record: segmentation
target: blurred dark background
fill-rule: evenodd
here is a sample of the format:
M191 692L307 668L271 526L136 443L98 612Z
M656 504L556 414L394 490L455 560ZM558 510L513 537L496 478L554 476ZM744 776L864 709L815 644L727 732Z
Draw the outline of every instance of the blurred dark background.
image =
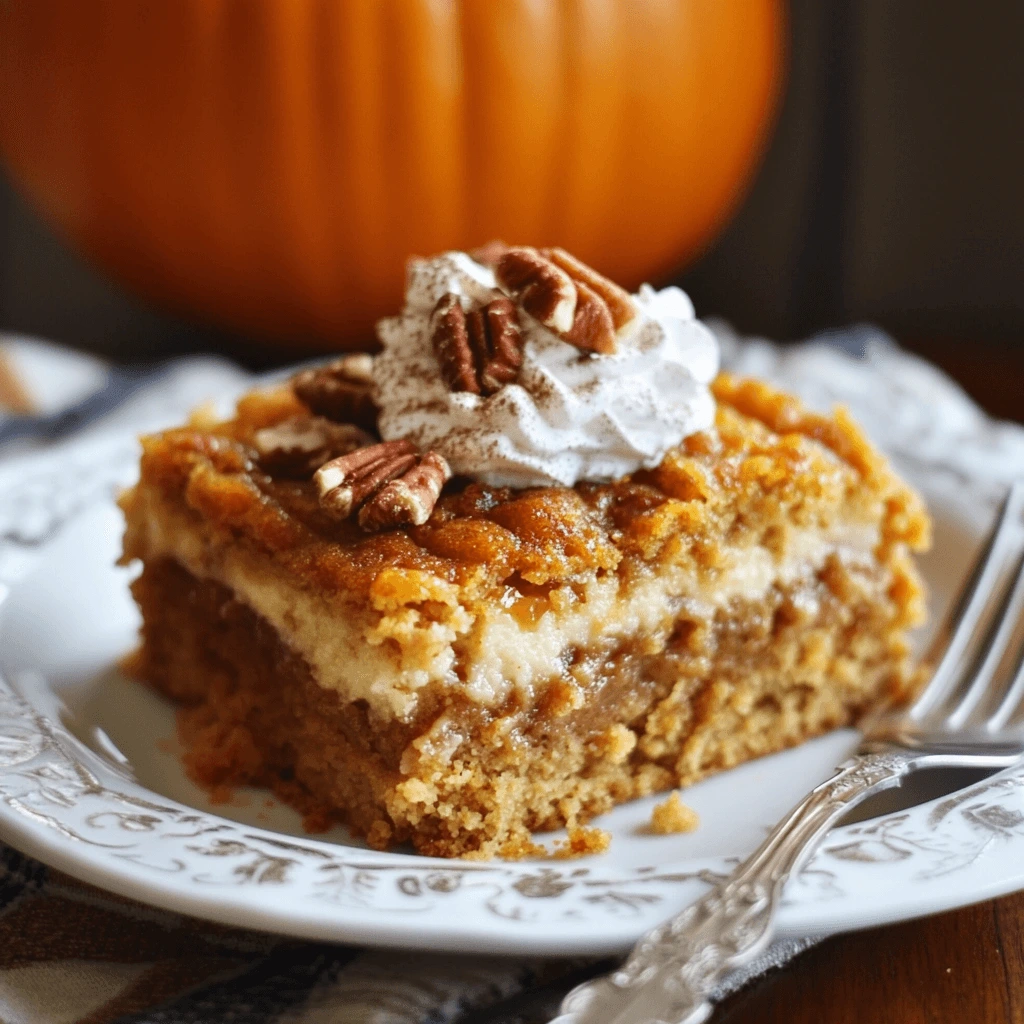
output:
M1024 3L1018 0L966 4L956 0L792 0L789 81L774 137L752 190L727 231L681 279L702 315L721 314L743 331L789 340L851 321L874 321L954 374L996 414L1024 417L1019 375L1024 368L1024 173ZM126 359L152 358L167 353L211 348L255 364L285 358L241 345L241 340L163 316L122 294L69 252L0 178L0 329L37 334Z

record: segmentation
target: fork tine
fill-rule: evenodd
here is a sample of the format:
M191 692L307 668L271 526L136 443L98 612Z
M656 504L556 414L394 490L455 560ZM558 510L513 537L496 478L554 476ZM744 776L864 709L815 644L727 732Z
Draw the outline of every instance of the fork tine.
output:
M958 705L950 711L947 728L960 729L971 719L994 717L994 713L985 714L986 708L1001 708L1015 680L1016 668L1020 658L1022 625L1024 627L1024 554L1016 559L1016 569L1013 580L987 631L979 659L970 665L969 684Z
M1024 707L1024 644L1022 644L1018 652L1016 668L1009 686L1007 688L1002 700L994 710L984 726L990 731L994 732L1002 729L1012 722L1019 722L1021 708Z
M1003 504L994 529L974 568L961 597L939 630L925 658L936 666L931 679L908 713L919 720L947 697L954 685L963 682L965 665L969 665L968 649L992 604L992 597L1005 573L1005 567L1016 535L1021 533L1021 516L1024 509L1024 482L1017 482L1011 488Z

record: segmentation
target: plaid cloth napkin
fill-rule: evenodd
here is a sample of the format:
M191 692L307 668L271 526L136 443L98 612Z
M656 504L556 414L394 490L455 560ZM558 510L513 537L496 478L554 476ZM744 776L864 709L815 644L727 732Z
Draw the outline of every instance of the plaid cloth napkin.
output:
M571 986L612 966L610 961L516 959L368 950L278 937L219 926L140 905L82 884L0 843L0 1024L221 1024L539 1024L554 1015L561 997ZM0 335L0 458L104 431L139 432L174 423L190 408L214 396L230 396L243 390L252 378L236 366L214 358L189 358L145 369L112 368L93 358L42 342ZM912 438L916 458L927 453L927 431L915 435L906 417L959 416L966 427L985 417L955 386L930 365L907 355L873 328L852 328L816 343L785 350L766 342L740 343L724 324L716 324L726 361L743 372L774 378L823 406L840 399L890 437ZM1024 465L1024 442L1020 431L991 424L982 446L954 453L975 465L991 460L995 480L1007 465ZM719 997L802 951L811 941L778 942L757 962L728 980ZM875 388L879 373L899 377L907 396L897 407Z
M564 988L611 964L445 956L414 952L372 951L336 945L292 940L227 928L139 905L77 882L0 844L0 1020L5 1024L205 1024L334 1024L445 1024L449 1021L540 1022L552 1016ZM495 1011L482 1016L471 1012L489 1008Z

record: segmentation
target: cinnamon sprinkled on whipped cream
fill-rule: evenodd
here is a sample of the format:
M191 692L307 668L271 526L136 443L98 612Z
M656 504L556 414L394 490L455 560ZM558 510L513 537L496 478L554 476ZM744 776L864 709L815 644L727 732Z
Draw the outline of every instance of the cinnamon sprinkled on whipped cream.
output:
M557 336L520 308L524 358L516 380L488 396L451 390L442 378L431 340L431 315L441 296L453 292L468 310L503 296L492 270L458 251L425 260L414 260L409 267L405 307L401 315L380 321L377 329L383 348L374 366L374 396L380 411L378 425L383 440L409 438L423 450L432 449L444 457L456 475L466 475L495 486L573 485L580 480L608 481L658 464L670 448L714 423L714 401L708 386L717 372L719 356L714 335L696 319L689 298L677 287L657 291L645 285L634 298L639 313L611 355L586 354Z

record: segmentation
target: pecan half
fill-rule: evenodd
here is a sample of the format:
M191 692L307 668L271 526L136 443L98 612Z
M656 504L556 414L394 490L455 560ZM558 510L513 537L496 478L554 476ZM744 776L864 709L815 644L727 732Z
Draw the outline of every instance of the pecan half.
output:
M561 248L546 248L539 251L566 272L576 282L577 286L585 285L600 298L607 307L616 332L622 332L637 316L636 306L628 292Z
M417 461L416 447L410 442L403 439L368 446L331 460L320 467L314 477L321 507L335 518L345 519L388 482L409 470Z
M481 309L474 309L468 314L467 321L471 343L474 349L477 370L482 392L486 395L492 394L515 379L522 364L522 335L514 304L503 296L490 301Z
M425 454L418 464L380 489L360 510L358 520L363 529L369 531L404 525L419 526L428 521L445 483L451 476L451 470L446 460L438 454L432 451Z
M599 295L582 282L577 282L577 305L573 324L569 331L562 335L563 339L583 351L591 351L601 354L611 354L616 350L614 322L608 308Z
M442 377L452 391L464 391L480 395L480 387L474 363L474 358L470 343L465 312L457 295L449 292L442 296L437 303L432 314L431 341L439 363Z
M307 477L326 461L373 443L372 436L356 425L335 423L323 417L302 415L292 417L272 426L260 429L253 435L253 445L258 454L261 466L272 475L292 477Z
M496 278L500 286L517 300L524 310L546 327L561 335L567 333L572 327L576 307L577 291L573 281L567 273L534 248L519 247L509 249L499 261L495 269Z
M499 285L519 302L524 310L564 340L584 351L606 354L615 352L617 338L636 317L636 308L629 294L582 262L561 249L535 249L522 247L509 250L498 262L495 273Z
M354 423L369 430L375 430L378 411L371 396L373 357L367 354L358 353L344 356L326 365L301 372L292 379L292 386L297 397L315 413L338 422Z
M433 313L432 330L432 343L440 365L442 377L452 391L465 391L475 394L490 395L515 379L522 362L522 337L514 305L505 296L495 299L483 306L466 313L458 296L448 292L438 302Z

